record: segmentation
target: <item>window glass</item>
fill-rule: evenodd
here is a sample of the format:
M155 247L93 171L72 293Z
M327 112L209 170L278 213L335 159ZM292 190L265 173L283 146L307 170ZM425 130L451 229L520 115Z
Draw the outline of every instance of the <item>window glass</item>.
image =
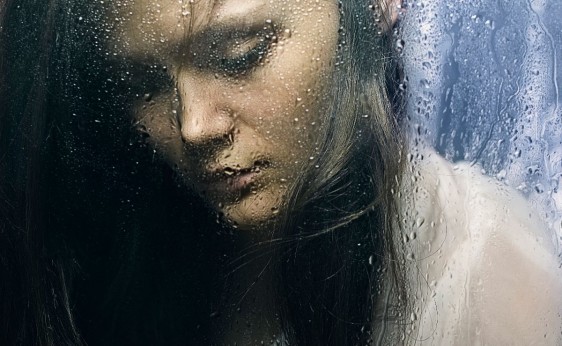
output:
M558 191L562 154L558 82L561 6L556 0L514 1L299 0L0 0L0 320L3 324L0 345L220 345L555 344L562 344L561 201Z
M463 160L480 165L484 172L515 188L523 194L546 216L557 243L560 242L560 206L558 189L560 170L560 118L558 81L560 77L558 57L562 39L556 18L562 9L556 1L507 2L503 1L475 1L470 3L454 4L419 2L411 2L409 12L403 23L404 57L404 68L409 79L408 112L415 120L411 125L413 131L420 131L424 140L451 161Z

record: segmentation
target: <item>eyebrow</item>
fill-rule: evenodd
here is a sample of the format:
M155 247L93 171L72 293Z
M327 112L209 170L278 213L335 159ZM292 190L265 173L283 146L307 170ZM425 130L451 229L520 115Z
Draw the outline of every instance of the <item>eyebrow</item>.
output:
M196 11L191 13L192 16L209 16L202 25L193 27L193 21L189 25L189 34L182 37L175 37L168 41L169 45L165 47L161 47L161 53L165 53L171 56L178 52L189 52L192 45L196 42L207 44L211 42L214 37L223 37L224 33L240 31L241 28L248 31L255 30L269 18L267 10L267 0L216 0L207 2L211 6L200 8L203 12ZM149 52L148 56L139 56L131 55L128 60L138 62L140 66L145 66L150 65L159 60Z
M182 40L178 45L180 51L187 52L194 42L204 45L209 43L218 37L225 37L225 33L243 32L247 31L249 33L260 30L269 18L265 9L267 8L265 0L228 0L222 4L218 1L213 4L211 19L203 26L198 30L191 32L190 37L186 40ZM240 7L233 4L245 4ZM226 10L223 6L227 6Z
M195 48L195 52L200 52L201 49L206 50L212 45L216 44L220 45L232 39L237 38L241 39L246 38L263 31L267 29L267 22L257 19L252 19L252 21L244 22L241 26L240 22L233 21L212 25L205 29L197 33L186 42L182 42L180 51L188 51Z
M238 24L246 22L255 21L255 17L265 16L264 10L266 6L265 0L227 0L226 2L218 6L213 9L214 15L208 25L219 24Z

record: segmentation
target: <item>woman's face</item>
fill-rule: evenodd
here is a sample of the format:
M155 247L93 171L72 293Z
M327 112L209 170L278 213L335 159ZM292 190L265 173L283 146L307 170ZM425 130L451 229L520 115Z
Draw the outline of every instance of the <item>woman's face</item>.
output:
M134 66L144 66L130 72L136 76L149 69L159 71L173 82L148 86L135 103L133 113L139 129L148 134L148 140L178 172L182 178L216 209L243 229L258 228L283 210L288 187L317 154L323 122L326 117L330 77L333 71L338 38L339 14L336 1L322 0L133 0L116 2L112 11L113 35L109 42L110 53Z

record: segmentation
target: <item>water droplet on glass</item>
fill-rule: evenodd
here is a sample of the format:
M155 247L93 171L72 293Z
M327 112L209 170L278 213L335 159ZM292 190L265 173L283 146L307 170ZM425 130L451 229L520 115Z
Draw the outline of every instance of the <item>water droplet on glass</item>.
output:
M501 170L501 171L497 173L496 177L498 180L502 180L505 179L507 175L507 171L504 169Z
M404 48L404 44L405 44L404 40L400 39L396 41L396 48L400 53Z
M228 168L228 167L224 169L223 172L226 176L231 176L235 174L235 172L232 168Z
M403 242L406 243L410 240L409 239L408 235L404 234L403 237Z
M495 23L494 21L489 19L490 20L486 20L485 23L486 27L488 27L488 28L493 30L494 28L495 30Z
M538 194L542 194L544 192L544 188L542 184L541 185L540 183L535 185L535 190Z

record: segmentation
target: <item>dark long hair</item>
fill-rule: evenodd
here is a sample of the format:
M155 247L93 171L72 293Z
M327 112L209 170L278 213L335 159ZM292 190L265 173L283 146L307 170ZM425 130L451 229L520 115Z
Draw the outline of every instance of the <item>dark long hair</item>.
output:
M209 344L210 306L213 276L223 254L215 220L196 199L176 183L173 172L153 156L126 116L130 105L121 89L118 67L108 63L104 49L103 9L91 1L63 0L6 0L0 8L0 256L0 344L41 345L117 344ZM380 311L377 306L384 279L399 286L398 252L391 241L394 198L391 193L400 174L399 138L391 117L396 76L390 53L390 32L374 35L380 28L376 9L366 0L341 1L340 5L342 30L340 34L339 61L334 78L336 100L331 110L322 153L293 188L290 209L302 211L281 221L283 245L277 245L281 305L285 306L284 325L290 338L299 345L351 345L367 342Z
M39 1L33 11L27 11L15 1L2 2L1 17L0 74L1 81L0 116L0 295L0 327L3 331L0 336L0 343L8 345L19 344L53 345L80 344L79 336L72 319L67 282L71 279L71 267L61 259L47 253L45 245L49 236L46 226L49 211L46 202L49 186L45 175L48 169L47 159L44 155L50 123L44 116L47 105L47 90L45 86L48 76L46 68L50 63L53 41L50 33L44 33L52 28L53 12L49 6L41 6ZM25 32L25 40L20 40ZM19 79L15 85L13 79ZM15 32L16 27L21 33Z
M79 345L85 340L90 344L176 344L183 340L199 340L205 345L207 308L207 279L217 263L207 259L220 257L213 243L215 221L187 191L178 188L171 170L154 158L149 150L143 150L144 142L132 129L126 96L119 90L118 71L107 63L102 44L106 32L103 25L104 10L92 1L44 0L20 0L1 3L0 64L1 71L0 118L0 327L0 345Z
M363 345L389 339L383 324L396 319L406 306L403 272L400 268L401 252L394 240L396 208L396 197L393 192L399 188L402 166L402 142L394 116L400 112L400 95L396 92L399 79L397 63L392 50L393 33L385 29L390 27L386 12L373 1L340 1L340 43L338 49L339 59L332 83L334 87L329 120L320 154L293 188L290 210L294 210L285 221L285 237L282 242L290 246L284 253L281 269L280 286L284 287L290 324L286 328L294 332L293 337L298 345ZM383 302L382 295L388 293L394 298Z

